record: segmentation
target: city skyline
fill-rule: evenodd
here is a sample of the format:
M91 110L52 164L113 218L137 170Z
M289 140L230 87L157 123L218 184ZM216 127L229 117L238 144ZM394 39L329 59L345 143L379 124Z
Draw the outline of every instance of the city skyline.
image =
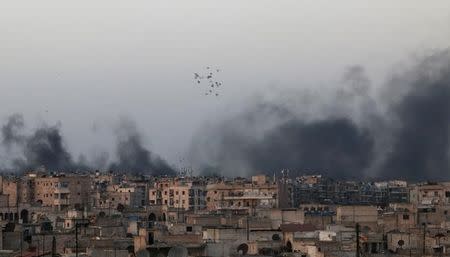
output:
M354 68L371 86L370 95L383 113L395 101L386 97L402 93L390 91L392 75L412 73L416 64L434 54L443 56L450 43L446 30L449 21L447 1L437 1L430 5L420 1L363 3L353 0L342 4L296 2L253 4L232 1L218 4L196 1L192 3L137 3L131 6L102 2L81 2L66 6L53 0L25 6L8 2L1 12L1 25L5 38L1 52L4 57L0 63L2 95L0 99L4 107L0 112L1 125L6 124L9 116L17 113L23 115L25 123L24 135L32 135L35 129L47 126L59 128L63 146L75 163L82 154L90 163L103 162L103 169L119 161L117 131L123 119L134 122L141 142L139 149L150 152L173 166L194 166L198 171L215 165L231 176L259 171L258 157L245 155L247 149L220 147L228 135L219 130L228 122L239 123L228 130L246 137L249 132L240 130L240 125L264 129L253 134L265 133L275 125L284 126L286 116L272 117L275 121L259 120L254 124L240 124L240 117L254 115L252 111L262 105L276 109L284 108L302 122L322 117L336 110L356 123L360 122L359 112L353 107L342 105L347 100L336 100L336 94L346 86L345 75ZM329 164L322 166L299 152L299 159L306 158L305 167L286 158L285 164L273 160L264 165L269 173L286 168L340 174L354 174L355 170L367 177L387 176L380 166L378 146L366 148L366 144L358 144L357 149L367 149L367 156L359 156L356 164ZM201 72L207 67L215 67L221 70L219 77L223 84L219 98L206 97L194 80L194 73ZM419 146L425 149L420 155L431 179L441 175L436 171L445 168L443 150L436 151L427 146ZM21 150L9 152L3 146L0 154L2 167L10 167L14 159L25 157ZM267 160L267 152L262 149L267 142L249 140L257 149L250 149ZM374 139L362 137L369 144L378 144L378 137ZM426 178L414 170L410 178ZM429 156L437 156L439 164L433 165ZM225 156L229 152L237 152L234 156ZM344 121L342 126L353 127ZM204 135L210 139L205 145ZM394 162L389 167L400 166ZM402 85L397 91L409 86ZM356 155L358 150L347 154ZM384 149L390 149L394 143Z

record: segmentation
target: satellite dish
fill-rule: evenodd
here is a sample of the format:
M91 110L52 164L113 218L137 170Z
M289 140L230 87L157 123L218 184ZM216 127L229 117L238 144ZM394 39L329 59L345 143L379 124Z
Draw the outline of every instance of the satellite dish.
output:
M136 253L136 257L150 257L150 253L146 250L141 250Z
M188 252L187 248L180 246L175 246L171 248L168 253L168 257L188 257Z
M237 248L237 252L241 255L246 255L249 249L248 245L244 243L242 244L240 244Z

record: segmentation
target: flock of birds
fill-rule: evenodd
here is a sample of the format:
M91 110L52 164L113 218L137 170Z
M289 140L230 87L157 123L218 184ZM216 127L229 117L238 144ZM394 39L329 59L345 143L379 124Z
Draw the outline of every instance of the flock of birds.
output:
M217 74L222 70L215 68L209 67L206 67L205 71L201 73L194 73L194 81L197 85L202 86L203 86L205 90L204 94L207 96L214 96L218 97L219 95L219 89L222 85L222 82L217 80L216 78Z

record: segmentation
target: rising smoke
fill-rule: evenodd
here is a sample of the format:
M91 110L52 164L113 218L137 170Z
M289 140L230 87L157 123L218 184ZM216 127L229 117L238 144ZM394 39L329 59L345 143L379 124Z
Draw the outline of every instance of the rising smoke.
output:
M31 168L42 166L50 170L72 170L77 168L73 161L71 156L64 145L59 126L44 126L35 130L31 135L27 137L23 146L24 159L16 162L19 166L25 169L33 169Z
M8 149L10 149L12 145L16 144L20 144L23 142L24 138L22 134L24 126L24 120L22 115L20 114L14 114L10 116L9 115L7 122L3 125L1 130L3 138L2 140L2 144Z
M143 146L141 136L138 132L134 123L130 120L123 119L118 126L117 133L117 146L116 150L118 161L108 164L109 154L103 151L96 151L90 161L83 154L79 156L78 161L74 161L64 142L61 131L60 126L57 125L53 126L43 125L28 135L24 133L25 123L22 114L13 114L8 119L6 123L2 128L2 139L3 146L7 149L14 147L20 149L19 153L5 170L18 172L43 168L52 171L84 171L100 169L109 166L110 170L159 175L170 175L174 174L173 169L163 160L148 150Z
M380 89L382 97L374 99L371 95L371 84L361 66L350 67L344 74L342 87L322 97L318 94L310 94L315 101L305 100L304 92L293 94L289 91L289 96L268 103L263 100L255 101L240 114L208 127L195 136L190 151L190 160L201 170L205 167L213 167L224 174L237 175L262 172L269 174L285 169L290 169L292 175L318 173L325 174L337 178L403 178L413 180L438 179L450 179L450 51L444 51L433 54L421 60L409 70L401 72Z
M450 177L450 51L442 53L436 53L421 61L416 68L405 75L394 77L389 86L399 85L406 91L399 101L391 103L391 118L393 125L392 132L393 136L392 149L388 153L386 160L380 171L380 175L384 177L400 177L422 179L441 179Z
M142 136L138 131L135 123L129 119L123 118L119 123L119 125L116 130L117 138L117 142L116 153L118 160L110 165L110 169L127 172L138 173L145 173L155 175L172 175L176 173L167 162L144 147L142 141Z
M87 166L73 162L71 155L66 148L58 125L53 126L43 125L35 130L29 135L25 134L24 130L25 126L24 117L20 114L13 114L8 119L6 123L2 128L3 146L8 149L14 146L19 149L19 156L15 156L11 162L9 170L14 171L24 171L44 167L49 170L70 170L74 171Z
M423 58L410 68L395 75L375 93L370 81L361 66L353 66L346 70L338 89L326 92L295 91L271 100L261 99L253 101L238 114L224 119L216 124L206 126L194 136L187 155L194 167L209 174L220 173L227 176L248 175L263 172L270 175L283 169L290 169L292 175L319 173L338 178L402 178L410 180L450 179L450 51L442 51ZM94 157L95 162L82 157L75 161L66 147L59 126L42 126L28 134L24 133L25 121L19 113L9 117L2 129L2 144L5 149L18 148L20 153L11 163L11 170L22 171L43 166L49 170L66 170L95 169L106 167L114 170L157 175L171 175L175 173L173 168L163 159L144 147L142 136L133 121L122 119L116 130L115 161L110 162L108 153L100 150Z

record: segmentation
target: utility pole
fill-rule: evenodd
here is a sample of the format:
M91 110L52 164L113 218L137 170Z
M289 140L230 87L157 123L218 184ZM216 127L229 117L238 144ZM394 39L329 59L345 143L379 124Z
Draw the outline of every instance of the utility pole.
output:
M43 240L42 245L43 251L42 249L42 254L45 255L45 234L43 234Z
M249 225L249 216L247 215L246 221L247 235L247 241L249 241L249 234L250 230Z
M86 227L88 224L88 220L84 218L80 219L76 219L75 222L75 241L76 239L75 245L75 249L76 257L78 257L78 247L79 249L78 240L78 228L82 226L82 225ZM81 223L78 222L81 221Z
M426 239L426 223L424 223L426 222L422 223L423 229L423 249L422 254L425 255L426 249L426 241L425 243Z
M360 227L359 223L356 223L356 257L360 257L360 244L359 240L360 234L359 236L360 232Z
M76 257L78 257L78 222L76 222L75 225L75 241L76 239L75 245L75 249Z
M23 241L22 243L23 239L23 225L20 232L21 237L20 235L20 257L24 256L23 255Z
M408 241L409 249L409 257L413 256L412 255L411 239L411 229L409 226L408 231L408 237L409 243Z
M36 239L37 243L36 242L37 249L36 256L38 257L39 255L39 239L38 238Z
M56 257L56 238L57 237L53 236L52 245L52 253L51 257Z

